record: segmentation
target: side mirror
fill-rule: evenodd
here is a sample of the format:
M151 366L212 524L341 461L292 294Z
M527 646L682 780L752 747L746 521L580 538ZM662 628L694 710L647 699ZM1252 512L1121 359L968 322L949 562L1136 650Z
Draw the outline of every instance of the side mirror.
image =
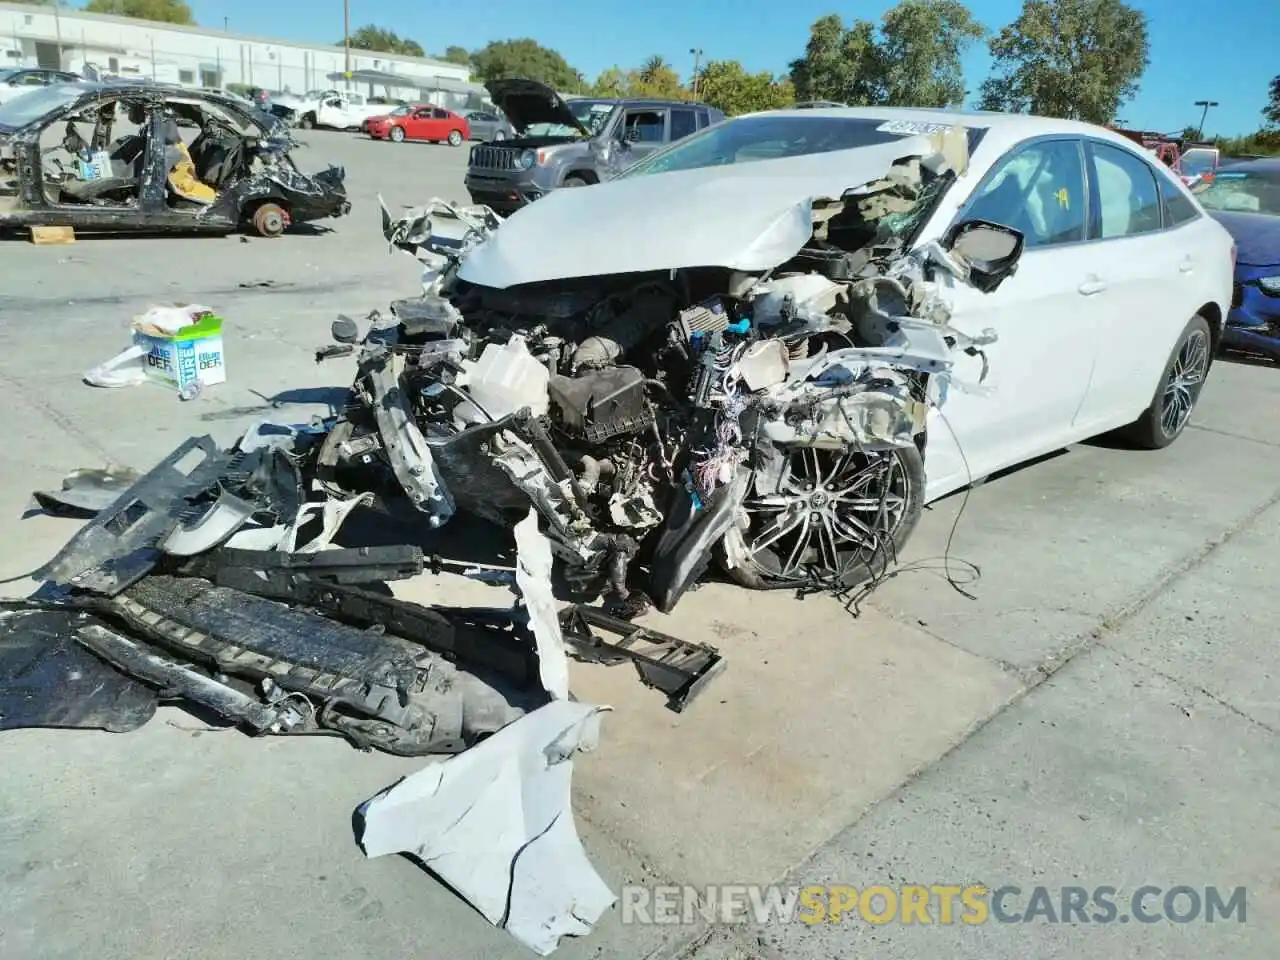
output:
M1015 269L1024 247L1023 233L1008 227L984 220L968 220L957 224L949 230L941 245L942 249L959 259L963 267L967 268L967 282L984 294L993 292Z

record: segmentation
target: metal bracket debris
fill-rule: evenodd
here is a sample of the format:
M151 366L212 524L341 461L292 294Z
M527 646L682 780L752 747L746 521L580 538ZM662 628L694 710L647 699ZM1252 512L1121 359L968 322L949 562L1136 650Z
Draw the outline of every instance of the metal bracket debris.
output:
M683 640L613 617L594 607L579 604L566 608L560 615L563 639L576 659L610 665L630 660L635 664L643 682L668 694L667 707L681 713L725 667L725 662L715 647ZM613 634L620 640L607 639L593 632L592 627Z

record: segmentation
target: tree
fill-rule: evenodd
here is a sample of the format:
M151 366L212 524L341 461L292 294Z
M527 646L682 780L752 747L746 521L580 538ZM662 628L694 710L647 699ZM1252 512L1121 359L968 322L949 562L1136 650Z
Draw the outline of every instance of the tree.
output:
M470 67L471 63L471 54L463 47L456 45L449 45L442 55L435 57L446 62Z
M491 42L471 55L471 63L478 80L491 80L509 77L521 77L541 82L556 90L575 92L583 87L581 76L557 51L542 46L530 38L517 39Z
M904 0L884 15L880 56L885 90L884 100L886 104L940 107L963 104L966 93L960 57L968 46L986 35L986 29L959 0Z
M830 100L855 104L886 104L942 107L962 101L965 93L960 56L969 45L987 32L960 0L903 0L885 13L880 26L860 18L847 27L838 15L827 15L812 23L804 55L790 64L790 76L799 100Z
M628 72L626 85L629 96L663 99L688 99L689 93L682 84L677 73L661 56L654 56L647 59L641 68Z
M1026 112L1105 124L1116 116L1119 106L1133 97L1149 61L1148 27L1146 14L1118 0L1026 0L1018 18L989 42L994 72L982 85L981 107L987 109Z
M1264 118L1267 126L1280 128L1280 74L1270 81L1269 90L1269 100L1263 111Z
M749 75L738 61L710 61L700 70L698 80L699 99L731 116L763 110L777 109L795 102L795 92L790 80L775 78L769 71Z
M627 76L619 67L615 66L600 73L589 91L593 96L604 98L621 98L628 95L628 83Z
M869 103L878 102L880 69L874 35L874 25L869 21L859 20L847 29L839 15L832 14L820 18L812 24L804 55L790 64L790 76L798 99Z
M398 36L394 31L371 25L364 25L348 36L348 44L351 48L409 56L421 57L425 55L422 46L416 41ZM342 46L342 41L335 45Z
M190 7L182 0L89 0L83 9L88 12L106 14L160 22L190 25L195 23Z

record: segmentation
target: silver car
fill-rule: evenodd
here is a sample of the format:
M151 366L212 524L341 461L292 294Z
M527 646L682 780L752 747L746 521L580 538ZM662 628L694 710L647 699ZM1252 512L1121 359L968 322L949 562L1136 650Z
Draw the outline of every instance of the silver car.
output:
M510 123L501 115L495 112L481 111L472 111L464 114L469 126L471 134L471 139L487 142L505 140L514 135L514 130Z

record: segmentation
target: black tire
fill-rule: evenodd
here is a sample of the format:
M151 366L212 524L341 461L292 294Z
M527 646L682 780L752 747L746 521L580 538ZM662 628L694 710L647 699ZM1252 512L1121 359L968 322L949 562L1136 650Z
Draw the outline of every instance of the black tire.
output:
M399 143L404 142L405 138L405 133L402 127L398 126L392 126L389 132L389 136L392 141Z
M783 522L796 509L792 507L771 514L775 519L761 530L765 515L751 516L747 532L735 528L717 545L716 560L734 582L751 589L770 589L784 583L800 586L811 579L807 571L817 566L823 580L849 589L879 576L894 561L916 527L924 504L925 483L924 462L920 451L914 446L882 454L831 451L793 450L788 456L787 474L797 477L796 463L808 464L811 456L819 457L814 469L829 479L867 474L881 491L888 482L892 497L875 495L850 501L842 511L846 515L854 510L869 518L880 535L874 544L853 545L838 529L848 522L835 512L841 509L831 499L816 508L804 505L794 514L820 510L837 516L830 525L823 521L829 540L818 534L820 561L800 569L783 560L771 549L773 541L757 548L754 557L744 565L731 565L729 539L736 536L747 549L770 536L769 528ZM802 549L806 557L813 548L807 520L794 521L805 524L793 540L789 529L774 540L790 553ZM877 517L879 504L900 501L900 506L889 516ZM873 472L873 461L886 464L885 470ZM750 504L756 499L751 492L743 503ZM799 495L814 499L821 491ZM830 458L829 472L823 460ZM787 496L781 493L772 500ZM827 558L834 557L834 566Z
M299 127L303 129L312 129L315 124L315 115L312 113L305 113L299 121Z
M493 138L494 142L500 142L506 139L506 132L498 129L495 133Z
M453 147L459 147L463 142L464 138L460 130L454 129L448 135L448 144Z
M1170 445L1181 435L1195 407L1212 362L1213 340L1210 325L1203 316L1196 315L1187 324L1171 352L1153 396L1151 404L1137 420L1120 431L1124 439L1143 449L1161 449Z
M592 181L580 174L570 174L563 182L563 187L583 187L591 185Z

